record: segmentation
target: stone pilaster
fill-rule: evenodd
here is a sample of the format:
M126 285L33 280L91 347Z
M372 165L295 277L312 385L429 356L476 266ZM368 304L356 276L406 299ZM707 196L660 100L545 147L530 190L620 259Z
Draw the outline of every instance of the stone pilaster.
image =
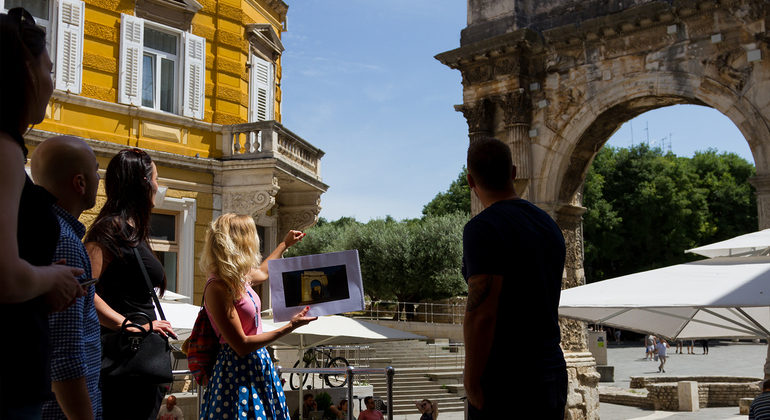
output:
M759 230L770 228L770 175L757 175L759 176L753 177L748 180L756 189Z
M531 100L523 88L500 96L495 99L504 112L504 119L506 130L506 142L511 149L513 164L517 169L516 179L514 183L516 191L521 197L531 201L535 200L528 189L533 175L531 141L529 134L532 116Z
M562 289L567 289L585 284L585 278L583 262L584 252L582 222L582 215L585 211L584 207L563 204L559 204L552 209L557 224L561 229L566 243L566 256ZM563 319L559 318L562 332L562 348L566 351L575 351L579 352L588 350L586 327L585 323L577 321Z
M466 119L469 129L469 141L472 142L480 138L493 136L493 122L495 107L493 103L487 99L483 99L472 104L456 105L455 110L462 113ZM471 191L471 216L474 216L483 210L480 200Z

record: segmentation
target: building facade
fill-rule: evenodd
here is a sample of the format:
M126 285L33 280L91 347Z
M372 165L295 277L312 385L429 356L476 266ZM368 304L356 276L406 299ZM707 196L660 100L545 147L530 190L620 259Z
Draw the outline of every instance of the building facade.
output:
M170 290L193 298L199 304L206 276L197 266L207 225L222 213L235 212L254 216L265 251L270 252L289 229L306 229L317 222L321 196L327 189L320 176L320 160L325 153L281 125L281 35L285 30L288 6L280 0L0 0L2 11L19 6L26 7L48 34L49 50L54 66L55 90L48 107L46 119L25 136L31 152L36 144L54 135L70 135L82 138L93 148L103 170L118 151L131 146L148 150L158 168L160 189L152 219L152 247L164 265ZM88 226L105 200L101 191L97 207L81 218ZM269 287L265 284L259 292L265 308L270 307Z

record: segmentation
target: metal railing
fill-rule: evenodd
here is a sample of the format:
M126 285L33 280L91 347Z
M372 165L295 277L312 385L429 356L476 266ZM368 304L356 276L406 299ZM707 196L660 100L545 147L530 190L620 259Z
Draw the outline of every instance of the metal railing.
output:
M316 176L320 176L320 160L325 153L275 121L263 121L242 124L226 125L222 126L222 138L223 154L225 158L246 159L275 158L282 158L292 162L307 172Z
M387 416L389 420L393 420L393 380L395 373L394 367L380 368L360 368L349 366L345 369L341 368L315 368L311 369L299 368L283 368L277 365L276 369L280 375L284 373L309 374L336 374L345 373L348 379L347 384L348 398L348 419L353 419L354 384L356 374L361 375L382 374L386 376L387 398Z
M406 321L432 323L462 324L464 320L465 310L465 305L452 304L384 301L374 301L363 313L359 312L352 314L345 314L348 316L365 319ZM407 305L415 307L413 311L409 310Z
M464 343L455 343L443 344L429 343L428 346L433 349L433 355L428 357L433 363L434 370L436 369L439 361L453 359L456 367L463 367L465 362L465 347ZM439 350L445 350L445 349L450 351L451 354L439 354Z

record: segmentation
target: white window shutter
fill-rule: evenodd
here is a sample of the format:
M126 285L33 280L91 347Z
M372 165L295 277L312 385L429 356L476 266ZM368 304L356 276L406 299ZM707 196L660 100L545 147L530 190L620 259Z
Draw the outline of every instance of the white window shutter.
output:
M141 106L141 89L142 73L144 21L139 18L121 13L121 37L119 71L119 85L118 100L120 103L133 105L137 106Z
M183 116L190 117L200 120L204 119L205 81L206 51L204 38L185 32L184 80L183 89Z
M252 55L252 63L250 80L251 86L250 92L251 120L255 122L273 120L274 116L272 110L274 88L273 87L273 64Z
M84 27L84 2L77 0L60 0L58 6L57 35L55 77L56 89L77 94L81 93L82 87L82 74Z

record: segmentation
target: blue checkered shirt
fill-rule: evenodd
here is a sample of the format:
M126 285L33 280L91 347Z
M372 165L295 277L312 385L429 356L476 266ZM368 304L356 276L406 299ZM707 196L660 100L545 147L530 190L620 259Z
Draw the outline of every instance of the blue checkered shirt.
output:
M87 295L77 299L75 304L64 311L49 315L49 320L52 348L52 381L65 381L85 376L89 395L91 400L95 420L102 420L101 393L99 386L99 378L101 363L100 325L94 304L95 286L91 285L87 289ZM90 278L92 273L89 257L81 241L86 231L85 226L69 213L57 205L52 207L58 218L61 231L53 261L65 259L66 265L84 269L84 273L80 278ZM47 420L58 420L66 418L56 400L45 402L42 419Z

